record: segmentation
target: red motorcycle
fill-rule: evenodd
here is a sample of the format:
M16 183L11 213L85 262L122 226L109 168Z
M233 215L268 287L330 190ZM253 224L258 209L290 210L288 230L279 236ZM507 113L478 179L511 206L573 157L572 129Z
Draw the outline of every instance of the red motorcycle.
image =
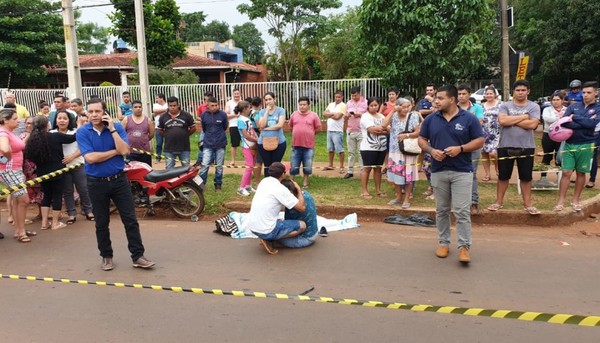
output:
M125 172L130 183L136 205L140 207L148 207L147 214L154 215L154 205L160 205L170 208L178 217L185 218L189 218L200 215L204 211L205 202L203 191L204 187L203 182L199 175L200 165L196 164L191 166L179 167L166 170L154 170L148 164L137 161L128 161L125 166Z

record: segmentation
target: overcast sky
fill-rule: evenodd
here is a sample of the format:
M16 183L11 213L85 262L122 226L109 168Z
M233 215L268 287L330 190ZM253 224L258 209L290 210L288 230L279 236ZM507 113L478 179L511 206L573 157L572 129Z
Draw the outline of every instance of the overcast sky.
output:
M237 11L237 6L242 3L251 3L246 0L176 0L181 13L189 13L201 11L207 16L207 23L214 20L227 22L231 28L235 25L240 25L251 20ZM101 26L110 27L110 22L107 16L114 10L112 6L105 7L85 8L79 10L82 12L81 22L95 22ZM275 45L275 40L268 34L266 25L262 20L258 19L253 21L257 28L260 30L267 45L266 49L274 49ZM349 7L359 6L363 0L342 0L342 7L330 13L337 13L344 12ZM75 0L74 7L111 3L107 0Z

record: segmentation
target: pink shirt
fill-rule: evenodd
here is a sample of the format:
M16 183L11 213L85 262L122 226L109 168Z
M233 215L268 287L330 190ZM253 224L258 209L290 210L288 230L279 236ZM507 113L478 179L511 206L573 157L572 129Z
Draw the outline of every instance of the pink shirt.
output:
M289 121L289 125L292 130L292 147L300 147L312 149L315 147L315 133L321 129L321 120L315 112L310 111L304 114L296 110L292 115Z
M18 137L4 127L0 127L0 137L6 137L8 138L12 153L12 159L6 164L0 164L0 171L11 170L22 170L23 164L23 151L25 147L25 143Z
M362 114L366 112L368 107L366 99L362 96L358 102L356 102L352 99L347 102L346 107L346 112L348 113L353 112L357 114ZM361 133L360 120L360 116L350 115L348 119L347 132L350 133Z

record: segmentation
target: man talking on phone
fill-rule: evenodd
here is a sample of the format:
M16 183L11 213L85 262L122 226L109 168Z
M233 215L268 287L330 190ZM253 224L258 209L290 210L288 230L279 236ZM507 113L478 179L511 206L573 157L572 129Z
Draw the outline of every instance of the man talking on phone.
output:
M87 183L94 212L97 242L102 260L102 270L108 271L113 269L113 251L111 243L109 227L110 219L110 201L112 200L118 209L120 217L125 229L129 248L134 267L147 269L153 267L155 263L145 258L143 246L138 222L136 217L133 198L128 180L124 172L124 160L123 156L129 154L129 146L126 133L122 125L114 122L112 118L106 113L106 104L100 99L94 98L87 102L89 122L77 131L77 142L82 155L85 160L85 170L87 177Z

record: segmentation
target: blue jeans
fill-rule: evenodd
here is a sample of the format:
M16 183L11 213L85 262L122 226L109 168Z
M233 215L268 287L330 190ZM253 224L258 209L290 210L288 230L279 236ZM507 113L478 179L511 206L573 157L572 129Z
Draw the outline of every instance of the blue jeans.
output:
M458 248L463 247L469 248L472 242L471 237L471 218L470 214L471 196L471 191L473 179L472 173L449 171L432 172L431 179L431 184L434 190L436 205L436 224L438 232L439 243L446 246L450 244L451 229L450 228L450 212L454 212L458 237Z
M314 149L301 147L292 147L291 160L290 175L298 175L300 171L300 164L302 163L304 175L312 175L312 167L314 156Z
M160 156L156 159L160 161L161 159L160 155L162 155L163 151L163 145L164 139L162 135L156 129L155 133L156 145L156 154Z
M186 166L190 164L190 151L176 152L166 152L165 150L164 155L166 159L165 162L165 169L170 169L175 167L176 162L176 158L179 158L180 161L182 166Z
M302 248L307 247L311 245L316 241L318 234L318 232L313 235L314 236L308 237L304 237L301 235L299 235L295 237L289 238L285 238L278 240L279 243L288 248Z
M208 172L210 165L214 163L216 166L216 170L214 180L214 185L218 186L222 185L223 172L223 168L225 152L225 148L219 148L217 149L204 147L203 152L202 164L202 168L200 172L200 176L205 184L207 183Z
M201 162L203 155L203 147L201 150L200 146L200 142L203 142L204 138L204 132L202 132L199 134L198 141L198 145L197 160L200 160Z
M286 236L291 233L300 229L300 221L296 220L278 220L276 224L274 229L269 233L265 234L253 232L260 238L266 240L273 241L278 240Z
M125 229L128 245L132 260L135 261L144 254L144 248L142 241L138 222L136 216L133 197L130 184L125 174L121 174L118 178L109 181L104 179L88 176L87 179L87 184L95 218L95 225L98 248L102 257L113 257L113 251L110 236L109 226L110 220L110 200L112 200L118 209L118 212Z

